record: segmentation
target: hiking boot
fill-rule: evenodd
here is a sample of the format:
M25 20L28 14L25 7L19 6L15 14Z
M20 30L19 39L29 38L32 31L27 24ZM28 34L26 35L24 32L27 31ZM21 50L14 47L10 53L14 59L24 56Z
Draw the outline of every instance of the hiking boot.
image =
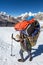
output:
M32 61L32 57L28 60L31 61Z
M18 59L19 62L24 62L24 59Z

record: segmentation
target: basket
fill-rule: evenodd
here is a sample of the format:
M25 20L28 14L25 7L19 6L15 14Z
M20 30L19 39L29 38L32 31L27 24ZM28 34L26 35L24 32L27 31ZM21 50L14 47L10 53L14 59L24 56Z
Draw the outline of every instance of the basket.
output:
M28 37L29 40L32 47L35 46L39 35L39 31L38 34L36 36L32 37Z

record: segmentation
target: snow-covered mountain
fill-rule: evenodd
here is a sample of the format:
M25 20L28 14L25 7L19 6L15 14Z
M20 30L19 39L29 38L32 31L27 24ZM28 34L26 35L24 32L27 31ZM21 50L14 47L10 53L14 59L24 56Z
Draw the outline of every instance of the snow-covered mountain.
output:
M3 21L8 20L10 22L15 22L23 20L30 16L35 16L36 19L43 20L43 12L33 13L31 12L27 13L29 12L23 13L20 15L16 17L14 17L10 15L9 15L5 12L0 12L0 21Z
M42 20L43 22L43 12L34 13L30 12L29 13L27 12L20 15L16 17L9 15L5 12L0 12L0 26L12 26L12 24L14 24L22 20L24 20L28 17L30 16L34 16L36 20Z
M27 13L28 12L24 13L18 16L17 18L21 20L23 20L30 16L34 16L35 18L35 19L39 20L43 20L43 12L33 13L31 12Z
M19 21L14 17L10 15L9 15L5 12L0 12L0 26L12 26L16 23Z
M17 21L18 20L14 17L10 15L9 15L5 12L0 12L0 21L6 22L6 20L10 22L12 22L16 23Z
M43 20L43 12L38 12L36 16L35 14L35 18L39 20Z

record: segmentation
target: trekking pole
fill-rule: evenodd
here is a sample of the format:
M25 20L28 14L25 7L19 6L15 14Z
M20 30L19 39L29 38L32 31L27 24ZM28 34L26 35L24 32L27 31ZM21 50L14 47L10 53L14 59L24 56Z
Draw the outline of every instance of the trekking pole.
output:
M11 37L12 42L11 40L11 56L16 56L14 55L13 54L13 39ZM12 36L13 38L13 34L12 32Z

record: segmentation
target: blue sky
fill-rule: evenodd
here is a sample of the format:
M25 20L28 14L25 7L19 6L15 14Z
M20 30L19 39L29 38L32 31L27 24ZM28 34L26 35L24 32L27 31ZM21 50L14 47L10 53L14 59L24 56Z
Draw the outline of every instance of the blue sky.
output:
M26 12L30 12L30 11L34 13L34 12L38 12L41 11L42 13L43 9L43 0L0 0L0 11L2 11L6 12L11 15L17 16L21 14Z

